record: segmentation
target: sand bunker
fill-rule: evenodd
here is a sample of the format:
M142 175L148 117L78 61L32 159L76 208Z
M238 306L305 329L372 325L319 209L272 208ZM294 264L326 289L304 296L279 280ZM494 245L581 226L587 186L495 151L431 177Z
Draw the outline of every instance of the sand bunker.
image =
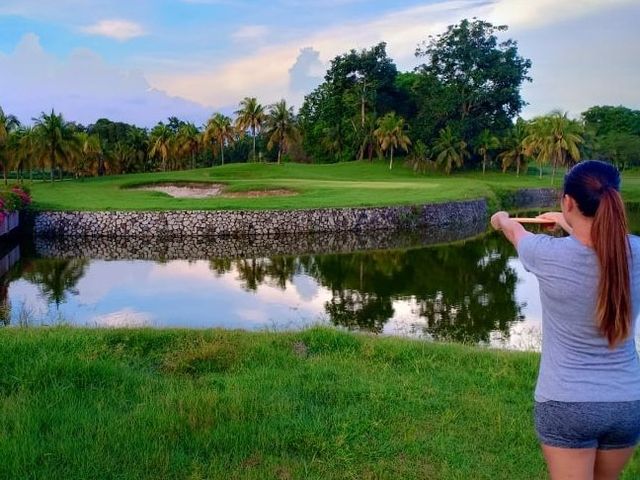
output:
M153 185L139 188L142 190L154 191L164 193L175 198L202 198L219 197L236 198L255 197L278 196L288 196L295 195L296 192L284 189L262 190L254 190L242 192L224 192L225 185L219 184L163 184L161 185Z

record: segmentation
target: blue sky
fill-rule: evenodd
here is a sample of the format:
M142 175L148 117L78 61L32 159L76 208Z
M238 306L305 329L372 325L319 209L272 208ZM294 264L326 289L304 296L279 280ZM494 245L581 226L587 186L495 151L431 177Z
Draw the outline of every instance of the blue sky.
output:
M383 40L388 42L388 50L402 71L417 65L413 53L418 42L463 18L474 16L510 26L509 36L519 41L521 53L533 60L533 83L525 87L523 94L530 104L523 113L526 118L559 107L575 115L592 104L623 104L640 109L640 32L635 23L640 17L639 0L452 0L428 1L408 0L384 1L350 0L274 0L270 3L242 0L0 0L0 107L26 121L51 107L63 112L68 119L88 124L103 116L148 126L173 114L200 124L215 110L231 112L245 95L257 96L265 105L284 97L298 107L304 97L320 80L331 57L353 48L365 48Z

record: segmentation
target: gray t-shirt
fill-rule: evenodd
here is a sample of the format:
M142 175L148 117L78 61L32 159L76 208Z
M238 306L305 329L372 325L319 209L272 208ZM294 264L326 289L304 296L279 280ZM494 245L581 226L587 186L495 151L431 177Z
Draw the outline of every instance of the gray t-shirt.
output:
M541 362L535 394L536 401L591 402L640 401L640 362L636 348L635 333L640 302L640 237L630 236L631 252L630 269L632 296L633 334L613 349L609 348L607 339L597 329L595 316L599 270L598 261L593 249L582 244L573 236L556 238L545 235L528 235L520 240L517 247L519 258L525 268L538 278L542 308L542 328L543 332Z

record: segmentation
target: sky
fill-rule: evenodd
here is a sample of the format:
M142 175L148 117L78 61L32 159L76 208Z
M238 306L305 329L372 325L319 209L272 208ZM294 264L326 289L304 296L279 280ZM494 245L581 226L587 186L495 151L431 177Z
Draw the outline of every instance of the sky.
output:
M320 83L331 59L353 48L362 50L386 40L389 53L401 71L411 71L419 62L414 55L417 44L463 19L475 17L511 27L505 35L518 41L520 54L532 60L531 82L523 87L523 98L529 103L522 113L526 119L558 108L576 116L592 105L621 105L640 109L640 0L398 0L390 1L345 0L159 0L0 0L0 108L27 123L50 108L63 113L66 119L89 125L102 117L149 127L171 115L202 125L215 110L231 114L244 96L256 96L265 106L283 98L298 108L307 94Z

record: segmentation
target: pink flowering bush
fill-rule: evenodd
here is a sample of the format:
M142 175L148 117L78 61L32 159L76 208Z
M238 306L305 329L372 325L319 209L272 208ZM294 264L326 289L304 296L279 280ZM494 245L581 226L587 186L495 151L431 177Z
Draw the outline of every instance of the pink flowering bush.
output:
M18 186L14 186L9 189L0 189L0 224L3 223L6 217L9 213L22 210L28 207L31 203L31 197L27 188Z

